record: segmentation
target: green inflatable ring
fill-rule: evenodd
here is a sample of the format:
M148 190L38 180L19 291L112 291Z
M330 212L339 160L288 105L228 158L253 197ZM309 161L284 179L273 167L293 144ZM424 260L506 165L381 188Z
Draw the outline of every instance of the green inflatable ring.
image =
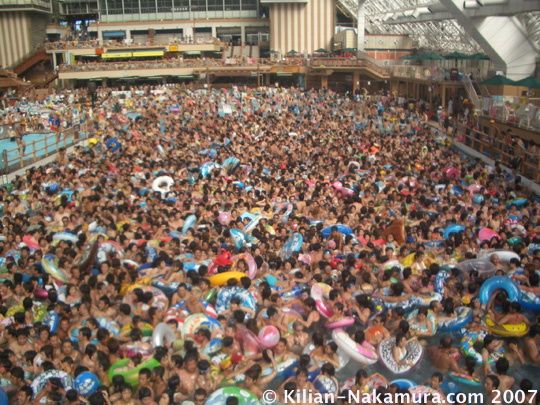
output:
M262 402L251 392L245 389L233 386L228 386L226 387L220 388L212 393L205 402L205 405L225 405L227 398L231 396L238 398L239 405L262 405Z
M125 367L130 363L130 359L126 358L120 360L116 362L109 368L108 373L109 380L112 381L113 377L119 375L123 377L126 383L134 387L138 385L139 371L144 368L151 370L161 365L159 361L153 358L151 358L143 362L139 365L126 371L118 371L116 370Z

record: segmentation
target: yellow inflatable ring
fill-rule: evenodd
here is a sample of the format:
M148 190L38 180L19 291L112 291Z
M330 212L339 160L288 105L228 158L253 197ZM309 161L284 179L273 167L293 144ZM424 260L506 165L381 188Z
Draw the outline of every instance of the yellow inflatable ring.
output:
M490 333L503 337L520 337L525 336L528 332L529 328L527 324L523 323L515 324L511 324L497 325L488 315L486 318L486 324Z
M219 273L214 275L208 278L212 287L218 286L222 286L227 284L228 280L233 279L240 281L243 277L247 277L246 273L241 272L237 271L227 271L229 272Z

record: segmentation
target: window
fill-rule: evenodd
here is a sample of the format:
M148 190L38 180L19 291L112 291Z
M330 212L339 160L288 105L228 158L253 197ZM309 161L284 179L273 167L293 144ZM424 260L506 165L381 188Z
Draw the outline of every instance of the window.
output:
M127 14L138 14L139 12L139 4L138 0L124 0L124 13Z
M189 10L189 0L173 0L175 9L173 10L176 12L188 12Z
M172 10L172 0L157 0L158 8L158 12L165 13L171 12Z
M223 5L223 0L208 0L208 10L211 11L223 11L224 3Z
M152 13L156 13L156 7L155 0L140 0L141 8L141 13L144 14Z
M123 13L122 0L107 0L108 12L108 14L121 14Z
M240 10L240 0L225 0L225 10L227 11L236 10Z
M206 11L206 0L192 0L191 3L191 7L193 12L202 11Z
M257 3L256 5L257 0L242 0L242 10L256 10L257 8Z

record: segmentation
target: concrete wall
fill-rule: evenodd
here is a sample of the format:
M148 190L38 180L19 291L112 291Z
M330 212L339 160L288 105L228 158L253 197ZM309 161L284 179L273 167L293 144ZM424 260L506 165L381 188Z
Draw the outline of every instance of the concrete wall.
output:
M44 41L46 29L49 20L49 16L43 13L19 11L9 11L5 12L0 12L0 67L5 68L11 68L16 64L21 62L23 58Z
M335 23L336 0L309 0L308 4L270 4L270 48L275 51L285 54L292 50L302 53L306 52L311 53L320 48L331 50L333 39Z
M369 34L365 36L365 51L374 50L411 50L414 48L412 38L407 35L369 35Z

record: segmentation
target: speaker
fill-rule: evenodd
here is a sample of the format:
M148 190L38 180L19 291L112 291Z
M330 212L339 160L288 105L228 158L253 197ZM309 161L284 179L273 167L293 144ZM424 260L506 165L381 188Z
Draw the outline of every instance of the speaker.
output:
M92 95L96 93L97 87L96 82L92 81L88 83L87 90L88 88L88 93Z

